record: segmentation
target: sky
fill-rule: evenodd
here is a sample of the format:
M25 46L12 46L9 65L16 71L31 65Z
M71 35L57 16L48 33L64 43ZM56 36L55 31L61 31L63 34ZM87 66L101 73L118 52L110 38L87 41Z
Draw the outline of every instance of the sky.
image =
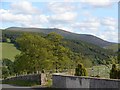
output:
M0 22L0 28L17 27L27 27L46 28L57 28L65 30L71 32L81 34L90 34L98 37L111 42L118 42L118 1L116 0L114 0L114 2L111 0L76 0L76 3L75 0L61 0L61 2L58 2L58 0L33 0L0 0Z

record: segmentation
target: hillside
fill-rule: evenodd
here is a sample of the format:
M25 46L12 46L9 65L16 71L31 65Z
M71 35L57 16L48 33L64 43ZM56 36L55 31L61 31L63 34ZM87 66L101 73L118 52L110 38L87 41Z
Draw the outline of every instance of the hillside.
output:
M95 45L99 45L97 46L103 47L108 46L114 44L114 43L103 40L95 36L86 34L78 34L69 32L61 29L53 28L45 28L47 29L43 28L25 28L15 27L11 27L4 30L12 30L21 31L36 32L41 32L47 34L51 32L55 32L63 36L65 37L63 38L75 40L79 40L94 44Z
M15 44L7 43L2 43L2 58L7 58L11 60L12 60L16 59L14 57L21 52L17 49L16 48L14 45ZM0 42L0 44L1 44L1 43Z
M109 60L109 58L112 54L113 55L115 54L109 50L107 50L96 45L86 42L82 41L83 40L78 40L68 39L64 38L63 40L67 43L63 43L63 47L64 46L68 48L75 53L80 54L78 55L82 55L88 58L93 62L96 63L94 64L100 63L104 60ZM14 43L16 46L15 40L16 38L20 36L20 35L24 33L21 29L21 31L19 31L11 30L13 31L9 30L3 30L2 33L3 38L2 39L3 43L4 41L5 43L8 38L11 39L11 43ZM39 33L31 32L34 34L38 34L44 36L47 34Z
M104 47L104 48L112 50L115 52L119 51L118 50L118 44L114 44L109 46Z

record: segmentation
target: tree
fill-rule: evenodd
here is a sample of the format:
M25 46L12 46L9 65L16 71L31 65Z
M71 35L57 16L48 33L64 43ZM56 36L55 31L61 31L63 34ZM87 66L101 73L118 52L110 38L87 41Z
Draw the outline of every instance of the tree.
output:
M61 44L65 42L62 41L63 37L62 36L53 32L49 34L45 37L49 40L50 40L52 47L51 49L54 57L53 62L54 65L53 65L56 70L57 73L59 69L60 70L61 68L61 70L64 69L71 67L70 66L70 61L71 63L69 55L71 51L67 48L66 48Z
M116 64L114 64L113 63L112 68L110 71L110 78L115 79L120 79L120 68L117 68ZM119 67L119 66L118 65L118 67Z
M120 66L120 48L119 51L117 53L118 58L116 59L118 59L118 63Z
M49 41L46 39L36 34L27 33L23 33L25 34L21 35L21 37L17 38L16 42L18 43L20 47L19 49L21 50L21 54L16 57L15 64L16 69L18 69L20 71L34 72L41 71L43 68L46 69L45 63L49 61L47 60L51 61L49 60L51 55L51 54ZM19 68L20 67L22 68Z
M87 68L89 68L93 66L92 61L90 60L91 59L85 58L81 60L81 63Z
M29 64L30 60L29 57L26 55L21 53L21 54L16 56L15 58L14 65L14 69L15 73L22 74L25 72L29 72L31 68L31 73L33 69L30 67L32 67L30 62Z
M118 69L118 79L120 79L120 69Z
M7 68L10 75L13 75L14 73L13 62L10 60L6 58L2 60L2 66Z
M6 58L5 57L2 61L2 65L5 66L12 66L13 62L10 60Z
M118 73L117 68L115 63L114 65L113 63L112 68L110 71L110 78L115 79L117 79L117 73L118 75L117 71Z
M2 69L2 78L5 79L9 76L9 71L7 67L3 66Z
M84 68L83 64L79 63L81 64L78 64L77 68L75 70L75 75L78 76L87 76L87 70Z

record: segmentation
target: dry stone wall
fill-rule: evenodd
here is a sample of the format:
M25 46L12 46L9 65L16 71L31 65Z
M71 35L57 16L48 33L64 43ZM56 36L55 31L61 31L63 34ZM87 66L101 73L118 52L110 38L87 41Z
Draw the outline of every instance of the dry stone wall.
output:
M14 77L8 78L2 81L13 81L18 80L31 81L35 81L40 83L40 85L47 83L46 82L46 74L36 74L32 75L23 75Z
M120 89L120 80L106 79L87 77L75 76L70 76L60 75L56 75L54 74L52 78L53 80L53 87L56 88L111 88Z

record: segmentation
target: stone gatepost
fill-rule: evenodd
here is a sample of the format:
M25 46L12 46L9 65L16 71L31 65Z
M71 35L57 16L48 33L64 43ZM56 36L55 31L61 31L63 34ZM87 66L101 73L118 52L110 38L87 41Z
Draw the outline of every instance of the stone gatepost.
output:
M47 79L46 74L42 73L40 75L40 85L45 85L47 81Z

